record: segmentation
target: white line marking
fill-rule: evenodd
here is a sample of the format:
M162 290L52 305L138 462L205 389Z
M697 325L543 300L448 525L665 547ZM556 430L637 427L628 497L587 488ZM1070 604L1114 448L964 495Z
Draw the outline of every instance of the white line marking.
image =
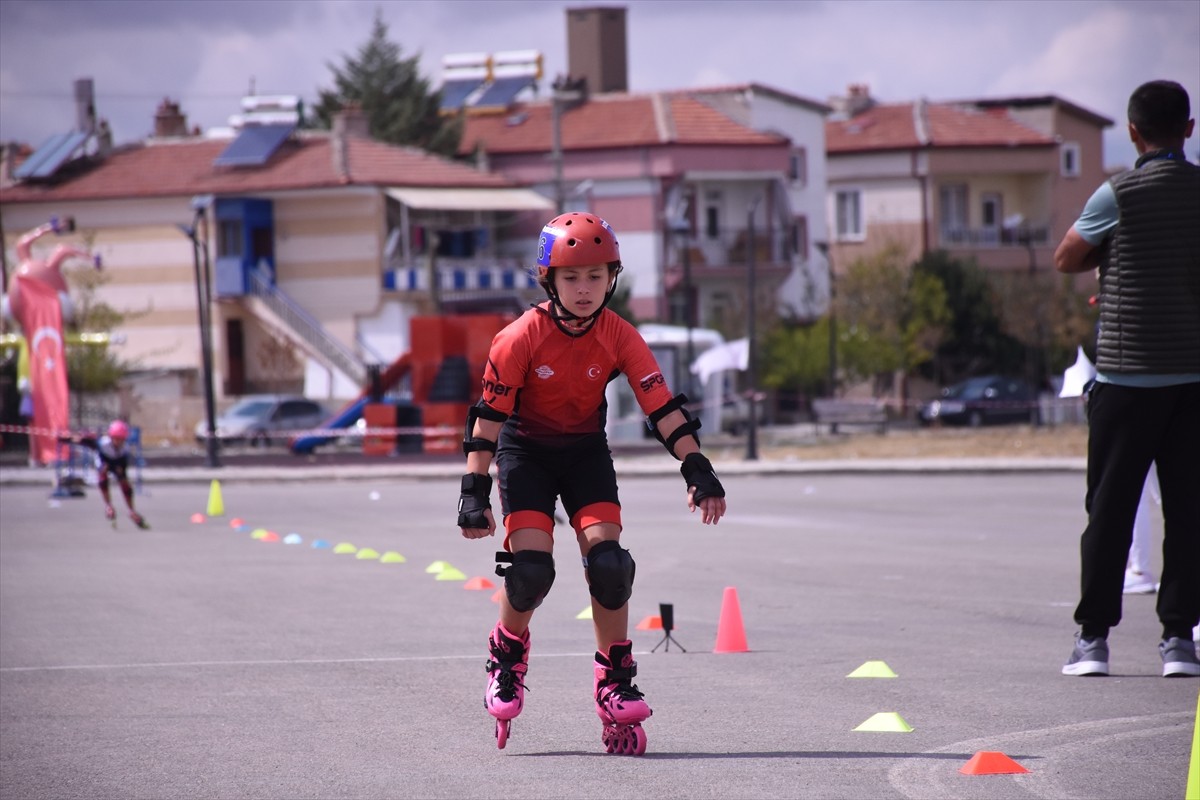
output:
M166 662L150 662L115 664L95 664L51 665L20 667L0 667L0 673L40 672L83 670L159 669L240 666L290 666L330 664L377 663L391 663L486 659L487 653L481 650L478 654L464 655L382 657L326 659L284 659ZM594 657L594 651L577 653L539 653L537 658Z

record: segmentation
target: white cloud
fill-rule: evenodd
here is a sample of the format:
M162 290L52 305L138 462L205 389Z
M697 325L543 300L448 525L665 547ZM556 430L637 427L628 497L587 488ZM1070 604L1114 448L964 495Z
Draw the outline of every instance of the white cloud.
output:
M693 3L626 0L631 90L639 91L755 81L819 101L843 92L849 82L865 82L881 101L902 102L921 97L937 100L1017 94L1055 94L1122 123L1127 95L1144 80L1166 77L1180 80L1200 102L1200 5L1196 0L974 0L915 0L811 2L784 0L711 0ZM36 142L75 123L71 82L87 75L95 80L99 114L108 117L119 142L139 138L151 130L155 110L164 97L180 101L189 121L206 127L224 125L253 81L258 92L297 94L310 101L332 82L328 63L340 65L366 41L378 8L405 56L419 55L423 74L437 85L444 54L533 49L545 54L546 84L567 69L565 5L537 0L309 0L287 3L270 0L175 0L166 3L125 0L0 0L0 139ZM1122 132L1108 133L1109 162L1131 162Z

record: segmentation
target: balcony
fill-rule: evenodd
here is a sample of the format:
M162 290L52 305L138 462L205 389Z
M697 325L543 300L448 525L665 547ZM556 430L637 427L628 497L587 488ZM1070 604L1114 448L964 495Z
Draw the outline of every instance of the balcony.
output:
M1050 229L1044 225L1035 227L986 227L982 228L944 227L940 230L939 243L942 248L947 249L1004 247L1042 247L1050 244Z
M749 231L745 229L722 229L714 235L702 234L691 238L687 251L687 257L692 268L706 270L734 267L743 267L748 264L752 252L757 266L790 266L793 250L791 238L786 231L756 231L751 245ZM684 254L682 246L676 246L669 257L669 268L682 266ZM680 244L682 240L676 236L675 243Z

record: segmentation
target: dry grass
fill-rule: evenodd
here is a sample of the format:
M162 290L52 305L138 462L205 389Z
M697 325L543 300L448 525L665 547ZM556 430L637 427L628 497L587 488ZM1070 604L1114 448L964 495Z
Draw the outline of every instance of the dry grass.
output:
M881 434L866 430L834 435L796 428L795 435L765 430L760 437L759 452L763 458L779 459L794 457L808 460L913 458L1048 457L1065 458L1086 456L1087 428L1081 425L1042 426L1007 425L979 429L957 428L893 429ZM734 456L745 451L745 442L743 438L738 443L724 442L705 445L720 456Z

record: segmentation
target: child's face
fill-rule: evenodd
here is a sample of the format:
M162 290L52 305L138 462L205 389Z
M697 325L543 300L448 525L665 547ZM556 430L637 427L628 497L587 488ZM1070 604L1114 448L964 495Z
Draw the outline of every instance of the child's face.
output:
M604 301L610 282L610 273L606 264L599 264L577 267L561 267L553 270L555 286L564 309L575 316L586 317L596 312Z

